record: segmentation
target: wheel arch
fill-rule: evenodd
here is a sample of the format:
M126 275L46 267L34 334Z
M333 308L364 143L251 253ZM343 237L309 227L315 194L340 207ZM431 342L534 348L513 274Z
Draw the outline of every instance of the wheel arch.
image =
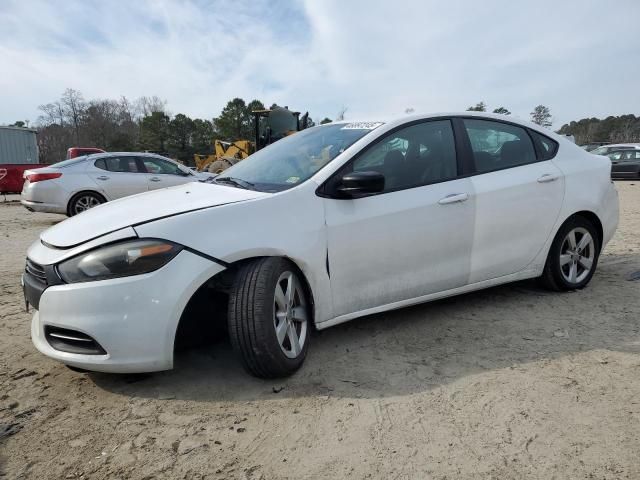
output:
M200 328L208 326L208 322L198 323L196 316L204 304L208 303L210 307L214 304L217 308L211 308L207 311L214 311L212 321L220 326L218 322L227 321L228 295L240 267L246 263L269 257L278 258L283 258L291 262L299 274L311 305L310 313L312 317L311 325L315 328L316 324L316 307L313 290L305 272L295 260L284 255L257 255L238 259L228 264L226 269L219 272L210 277L194 290L183 308L175 328L173 341L174 351L188 341L187 337L193 334ZM219 318L217 314L222 314Z
M67 216L70 216L72 202L79 196L82 194L86 194L88 193L96 195L102 198L104 203L108 202L108 200L104 194L96 190L92 189L82 189L72 194L67 202L66 209Z
M565 219L562 223L560 227L566 223L566 222L575 217L583 217L595 226L598 237L598 244L601 250L602 248L604 233L603 225L597 214L591 211L587 210L582 210L571 215Z

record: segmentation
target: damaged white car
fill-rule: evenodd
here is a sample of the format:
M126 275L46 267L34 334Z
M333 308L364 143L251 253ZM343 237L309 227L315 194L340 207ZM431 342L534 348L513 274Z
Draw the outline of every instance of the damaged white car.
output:
M209 183L195 183L149 192L98 206L46 230L29 249L23 280L25 299L34 309L31 338L43 354L73 367L106 372L146 372L173 368L175 343L187 324L196 332L223 317L233 346L247 370L260 378L291 375L304 362L314 328L321 329L358 317L523 279L539 277L545 285L557 291L584 288L594 274L600 252L613 235L618 221L618 198L610 177L610 159L591 155L564 138L538 126L497 116L469 113L416 115L388 122L339 122L308 129L279 141L233 166Z

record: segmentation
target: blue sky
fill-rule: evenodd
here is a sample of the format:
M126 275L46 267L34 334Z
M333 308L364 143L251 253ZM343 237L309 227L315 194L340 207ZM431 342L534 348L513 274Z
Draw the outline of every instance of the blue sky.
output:
M0 6L0 124L22 119L37 120L38 105L56 100L67 87L81 91L86 99L150 96L155 95L167 100L169 111L207 119L216 116L229 98L259 99L309 111L313 118L334 117L343 106L348 108L346 118L378 118L400 115L409 107L418 112L457 111L483 100L492 109L502 105L523 118L539 103L551 107L555 128L572 119L629 113L640 114L640 28L640 0L601 0L529 1L497 0L379 1L301 0L297 1L203 0L194 1L130 0L75 1L3 0Z

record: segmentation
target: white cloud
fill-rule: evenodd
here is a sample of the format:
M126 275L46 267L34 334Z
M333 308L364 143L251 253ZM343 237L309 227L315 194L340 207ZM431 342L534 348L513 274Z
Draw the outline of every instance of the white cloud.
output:
M540 102L551 107L556 119L554 127L573 118L640 112L640 99L636 87L640 72L640 44L637 39L640 2L630 0L614 2L572 1L515 2L506 0L466 1L320 1L259 3L251 1L173 1L47 2L43 0L11 0L0 3L0 123L37 118L37 105L57 99L67 86L81 91L86 98L155 95L168 99L170 111L208 118L217 115L225 102L235 96L283 104L311 112L314 117L333 116L345 104L351 117L396 115L413 106L417 111L458 111L483 99L492 108L503 106L524 117Z

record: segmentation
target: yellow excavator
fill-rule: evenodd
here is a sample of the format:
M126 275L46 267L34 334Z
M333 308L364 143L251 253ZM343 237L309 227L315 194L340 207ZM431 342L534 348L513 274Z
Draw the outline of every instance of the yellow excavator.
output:
M231 166L258 150L276 141L306 128L308 123L308 112L301 117L299 112L294 112L285 107L276 107L272 109L252 111L255 137L253 141L244 139L231 142L219 140L214 140L214 153L210 155L203 155L195 154L194 158L197 170L202 171L206 170L212 173L220 173Z

